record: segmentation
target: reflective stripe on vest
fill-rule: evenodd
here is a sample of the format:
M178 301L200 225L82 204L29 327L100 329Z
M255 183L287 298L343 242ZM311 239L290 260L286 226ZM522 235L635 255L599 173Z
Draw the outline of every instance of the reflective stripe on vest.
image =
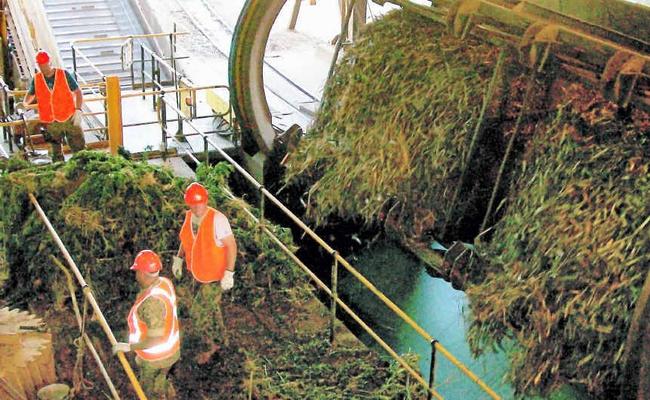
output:
M202 283L206 283L219 281L223 278L227 264L227 251L226 246L217 246L214 230L214 221L217 211L209 206L207 211L201 222L196 235L192 232L191 211L187 211L184 223L182 227L179 235L184 252L187 266L196 280Z
M135 350L136 354L141 358L148 361L162 360L176 353L180 347L179 325L178 321L175 292L172 283L166 278L160 278L159 282L149 287L142 295L138 297L130 312L128 317L129 333L129 343L138 343L148 330L147 324L138 317L137 312L140 305L148 298L154 296L162 300L165 306L165 323L162 336L165 340L160 343L151 347L141 350Z
M48 86L42 72L37 73L34 78L34 85L35 93L38 105L39 118L41 122L48 123L55 121L64 122L68 120L75 112L75 104L73 94L69 87L65 72L65 70L56 68L55 71L55 80L52 91Z

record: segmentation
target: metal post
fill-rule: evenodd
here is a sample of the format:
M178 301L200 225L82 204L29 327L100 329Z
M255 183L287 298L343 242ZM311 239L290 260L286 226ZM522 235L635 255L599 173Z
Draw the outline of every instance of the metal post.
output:
M302 1L303 0L295 0L294 7L293 7L291 19L288 28L290 30L295 30L295 28L299 14L300 9Z
M109 146L112 155L117 155L119 146L123 146L123 132L122 119L121 96L121 91L119 77L115 76L108 76L106 79L106 98L105 105L107 110L106 115L108 132Z
M76 54L76 50L74 46L75 45L71 46L72 57L73 67L74 76L78 81L77 65Z
M204 149L205 161L206 165L209 165L209 146L208 139L207 135L205 136L203 136L204 145ZM178 122L180 124L182 124L183 119L179 117Z
M329 339L331 345L334 342L335 336L335 330L336 316L338 293L338 251L333 251L332 253L334 260L332 267L331 274L331 292L332 294L330 308L330 326Z
M144 52L144 48L142 44L140 44L141 62L141 78L142 92L143 94L142 99L145 100L146 96L144 95L145 91L145 69Z
M164 152L163 153L163 157L165 157L168 149L167 135L168 131L167 126L167 108L166 103L164 100L165 93L163 91L160 95L160 112L161 120L162 140Z
M435 380L435 368L436 348L436 344L439 342L435 339L431 339L431 357L429 373L429 389L428 391L427 400L431 400L432 396L433 388Z
M156 68L156 60L153 54L151 56L151 74L152 88L153 90L157 90L158 88L155 81L156 72L155 74ZM156 95L152 96L153 109L155 110L156 106Z

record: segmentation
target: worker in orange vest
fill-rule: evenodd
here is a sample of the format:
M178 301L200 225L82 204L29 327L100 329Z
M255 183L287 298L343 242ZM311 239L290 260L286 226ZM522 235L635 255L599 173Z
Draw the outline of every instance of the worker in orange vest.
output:
M153 399L170 399L175 397L175 391L167 379L167 374L172 365L177 362L180 356L180 343L176 296L173 284L169 279L158 276L162 266L159 256L151 250L143 250L137 255L133 264L130 269L135 271L136 279L142 290L138 295L128 315L129 338L128 342L119 342L113 345L113 353L134 351L136 355L136 362L140 369L139 378L146 395Z
M63 161L63 156L61 146L65 138L73 152L83 150L85 146L85 141L81 124L83 95L75 78L67 70L51 67L49 53L40 50L35 57L40 71L33 78L23 103L27 108L36 100L40 123L46 125L45 140L51 143L53 161Z
M234 282L234 271L237 254L237 245L228 221L225 215L208 205L208 190L195 181L186 188L184 199L190 210L186 212L185 219L179 235L181 244L173 263L173 273L179 279L182 275L182 265L184 256L187 268L195 280L201 284L190 310L190 315L195 333L201 334L209 349L197 355L196 360L199 364L206 363L219 348L219 342L228 345L228 339L221 309L222 292L232 289Z

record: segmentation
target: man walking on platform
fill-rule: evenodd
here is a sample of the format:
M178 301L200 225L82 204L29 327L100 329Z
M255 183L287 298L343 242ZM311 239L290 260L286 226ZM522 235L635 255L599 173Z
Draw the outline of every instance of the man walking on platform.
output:
M185 219L179 234L181 245L173 263L173 273L179 279L182 275L182 265L184 256L187 268L195 280L201 284L190 310L190 316L195 332L204 338L208 349L195 357L199 364L206 363L215 352L220 348L218 342L228 346L228 338L221 309L222 291L230 290L234 284L234 270L237 253L237 245L228 221L225 215L208 205L208 190L200 184L195 182L187 187L184 198L190 210L186 212Z
M52 161L63 161L62 143L66 139L73 152L83 150L85 146L85 141L81 124L83 95L75 78L66 70L52 67L50 63L50 55L44 51L39 51L35 57L40 71L33 78L23 104L30 107L36 100L40 123L48 125L45 131L45 140L52 145Z
M135 351L136 355L136 363L140 369L139 379L145 393L149 398L167 400L172 399L176 396L173 387L167 380L167 372L180 357L180 335L175 291L171 280L158 276L162 266L159 256L151 250L143 250L136 257L134 263L130 269L135 271L137 281L142 289L139 294L128 316L129 336L128 343L117 342L113 347L113 353Z

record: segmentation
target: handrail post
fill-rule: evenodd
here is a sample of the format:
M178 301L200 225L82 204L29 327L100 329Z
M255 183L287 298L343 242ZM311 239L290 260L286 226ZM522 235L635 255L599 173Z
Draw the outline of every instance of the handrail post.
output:
M330 344L333 344L335 337L335 329L336 317L338 294L338 253L335 249L332 253L333 259L331 274L331 295L332 293L330 308L330 315L329 340Z
M209 145L207 136L203 136L204 148L204 156L206 165L209 165ZM178 118L178 123L179 125L183 123L183 119L180 115Z
M168 127L167 120L167 108L165 100L164 101L165 96L165 92L163 90L160 95L160 102L159 109L161 121L161 127L163 150L163 156L165 159L168 150L167 131L168 133L167 125Z
M75 79L78 80L77 64L76 55L76 50L74 44L71 47L72 56L73 70Z
M152 90L157 90L157 86L155 80L156 72L156 61L154 56L152 53L151 58L151 76ZM155 111L156 103L156 99L154 95L152 100L153 104L153 108Z
M123 145L123 130L122 119L121 96L119 77L115 76L108 76L106 79L106 98L105 103L108 134L110 151L112 155L118 155L118 148Z
M432 396L433 388L435 380L435 367L436 349L436 345L439 341L435 339L431 339L431 356L429 372L429 389L427 397L427 400L431 400Z
M142 100L146 100L146 96L144 94L146 90L145 89L145 63L144 58L145 60L144 48L142 44L140 44L141 66L141 89L143 94L142 96Z

